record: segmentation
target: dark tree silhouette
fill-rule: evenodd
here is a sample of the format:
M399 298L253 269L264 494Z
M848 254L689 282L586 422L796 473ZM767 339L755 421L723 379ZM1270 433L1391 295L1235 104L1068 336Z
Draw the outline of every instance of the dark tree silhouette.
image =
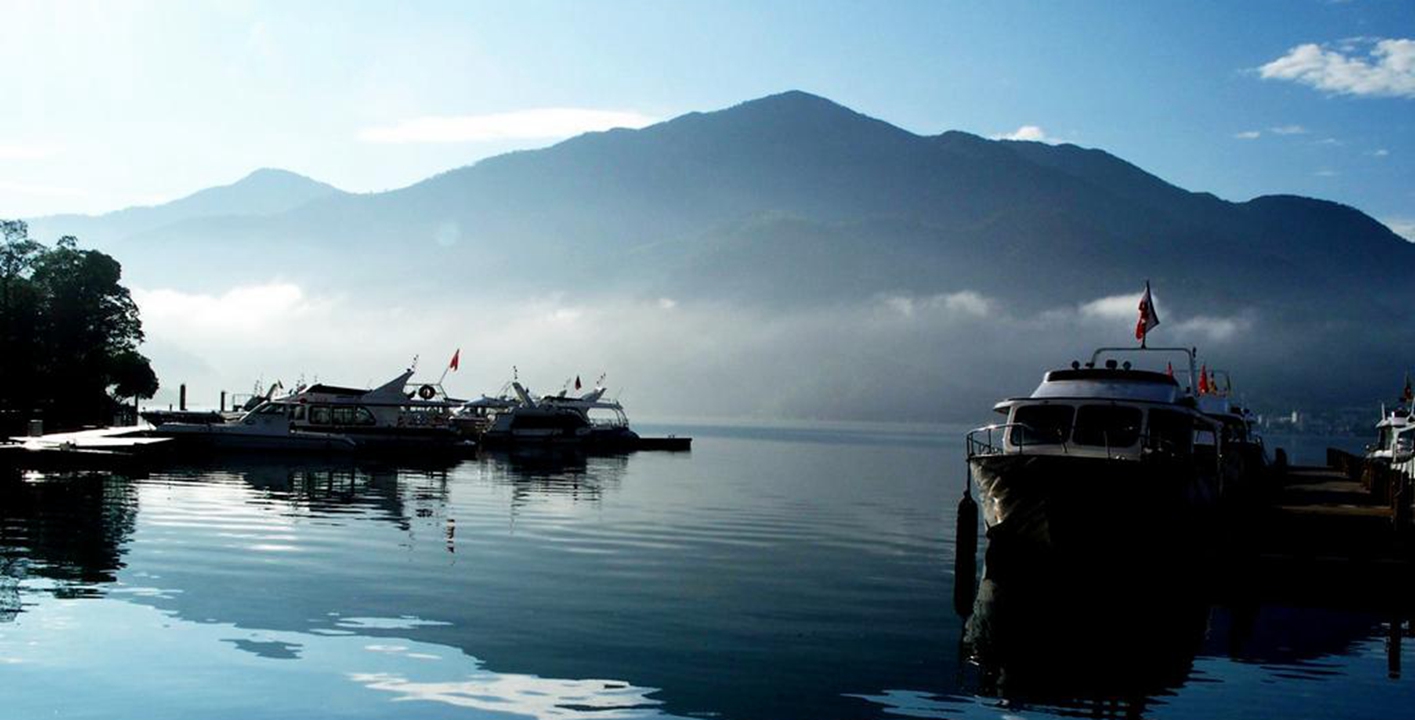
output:
M121 285L121 266L115 259L99 251L78 249L77 239L67 235L50 249L30 239L23 221L0 221L3 243L0 247L0 366L0 429L13 433L30 416L42 416L50 427L71 427L109 422L122 397L151 398L159 385L147 359L136 350L143 337L138 311L127 289Z

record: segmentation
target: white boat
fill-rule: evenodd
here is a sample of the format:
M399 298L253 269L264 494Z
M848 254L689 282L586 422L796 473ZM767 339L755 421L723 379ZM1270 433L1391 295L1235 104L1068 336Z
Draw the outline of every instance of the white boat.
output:
M1257 425L1257 418L1250 408L1235 401L1231 379L1226 371L1214 370L1212 377L1224 379L1221 389L1216 380L1208 383L1207 391L1202 391L1194 397L1199 411L1221 423L1224 446L1223 461L1226 482L1244 483L1253 488L1260 482L1270 463L1262 436ZM1213 448L1204 448L1207 452L1218 453Z
M620 402L602 399L606 388L599 386L581 396L570 396L566 390L557 395L536 397L518 381L513 381L510 386L515 395L483 398L463 404L458 410L456 422L476 430L484 446L501 446L534 443L569 443L605 447L634 447L640 438L629 426L629 421Z
M280 403L266 401L232 422L165 422L148 432L152 436L170 438L190 447L223 450L299 451L344 452L355 450L358 445L348 436L340 433L304 430L296 427L291 416L292 407Z
M414 370L409 369L382 385L368 389L319 384L298 388L289 394L268 401L287 410L292 429L303 432L337 433L349 437L361 448L376 450L467 447L473 444L452 421L453 412L465 402L448 397L438 383L411 383Z
M1006 416L1005 422L972 430L965 438L970 481L987 528L991 547L1020 544L1044 549L1077 548L1121 549L1139 540L1183 541L1192 522L1218 503L1223 491L1223 423L1203 413L1190 389L1196 387L1193 350L1185 348L1102 348L1084 365L1074 361L1069 369L1049 371L1031 395L997 402L993 410ZM1137 353L1144 357L1181 354L1192 382L1183 388L1169 372L1133 368L1130 362L1118 363L1116 355ZM1206 440L1212 452L1203 452L1196 439Z
M1378 433L1376 444L1367 447L1366 458L1371 461L1388 465L1408 478L1415 479L1415 414L1411 405L1403 404L1389 411L1382 409L1382 417L1376 426Z

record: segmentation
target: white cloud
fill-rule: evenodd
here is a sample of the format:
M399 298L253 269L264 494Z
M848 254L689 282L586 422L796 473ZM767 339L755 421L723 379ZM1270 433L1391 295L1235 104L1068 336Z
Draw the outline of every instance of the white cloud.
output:
M1332 47L1309 43L1294 47L1285 55L1258 68L1261 78L1292 81L1330 93L1359 96L1415 98L1415 39L1388 39L1366 40L1362 39ZM1361 54L1362 47L1369 47L1369 53Z
M273 283L264 285L235 287L220 295L196 294L167 289L147 290L135 287L131 293L141 312L144 324L150 334L159 336L190 337L220 337L236 343L259 342L261 337L274 337L274 333L283 327L290 328L303 321L323 303L309 300L300 286L289 283Z
M377 143L448 143L562 138L593 131L601 131L619 127L640 128L658 122L658 118L635 112L573 108L545 108L539 109L466 116L429 116L410 119L391 126L366 128L359 133L360 140Z
M1326 146L1342 146L1346 143L1336 138L1329 137L1316 141L1316 144Z
M1293 124L1288 125L1278 126L1270 128L1271 132L1280 135L1293 135L1304 134L1309 131L1301 125Z
M995 134L989 137L996 140L1010 140L1040 142L1051 144L1056 144L1064 141L1050 136L1038 125L1024 125L1011 132Z
M1386 157L1390 155L1388 149L1381 148L1373 151L1367 152L1366 155L1373 157Z
M959 292L919 297L900 295L888 295L881 298L886 306L903 317L912 317L917 313L941 311L953 316L985 317L995 309L996 302L974 291L964 290Z
M1314 176L1327 178L1328 177L1335 177L1339 175L1339 172L1329 169L1321 169L1313 173Z
M1211 341L1223 341L1231 339L1236 335L1249 329L1253 323L1251 317L1244 315L1232 317L1220 317L1198 316L1179 322L1175 328L1176 336L1191 337L1195 335L1205 336Z
M52 157L60 153L62 149L55 146L38 145L0 144L0 160L7 161L40 160Z
M1386 218L1382 222L1394 232L1409 241L1415 242L1415 218Z
M1256 130L1250 130L1237 133L1233 136L1235 139L1246 140L1258 139L1261 135L1261 132Z
M1083 304L1079 307L1080 314L1084 317L1111 320L1127 319L1134 320L1138 318L1138 305L1143 292L1137 292L1132 294L1126 294L1103 297ZM1156 309L1164 307L1157 296L1154 304Z
M0 182L0 192L6 192L24 195L55 197L80 197L86 195L86 191L74 188L39 184Z

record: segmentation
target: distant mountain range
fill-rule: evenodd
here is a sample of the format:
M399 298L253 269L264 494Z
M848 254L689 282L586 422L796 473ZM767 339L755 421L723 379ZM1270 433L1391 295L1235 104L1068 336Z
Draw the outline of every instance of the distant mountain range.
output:
M585 134L547 148L498 156L389 192L354 195L288 172L270 170L157 207L134 208L96 217L62 216L31 219L33 233L46 241L65 233L115 253L137 285L195 290L280 276L316 287L358 287L361 293L472 293L561 292L588 298L606 295L728 302L754 307L818 307L888 294L927 295L968 290L996 300L1015 313L1033 313L1133 290L1148 278L1168 302L1199 315L1255 311L1261 319L1250 348L1271 380L1321 393L1320 372L1338 364L1368 394L1395 381L1381 375L1412 364L1408 302L1415 247L1357 209L1322 200L1272 195L1236 203L1178 188L1101 149L989 139L961 132L920 136L804 92L792 91L708 113L692 113L646 128Z

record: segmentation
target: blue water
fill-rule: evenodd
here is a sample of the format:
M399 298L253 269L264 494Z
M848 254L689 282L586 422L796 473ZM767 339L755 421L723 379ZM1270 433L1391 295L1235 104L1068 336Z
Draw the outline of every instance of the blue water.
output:
M760 427L645 428L696 436L693 451L600 458L488 456L447 466L401 467L318 461L271 461L175 468L134 478L97 474L9 475L0 483L0 718L635 718L640 717L801 718L1129 716L1162 717L1401 717L1415 704L1415 686L1408 674L1415 640L1390 637L1403 618L1386 611L1308 607L1301 598L1170 602L1168 594L1105 608L1060 599L1087 589L1057 586L1054 597L1027 597L980 615L1013 641L1011 656L977 658L952 603L954 512L964 479L958 428Z

